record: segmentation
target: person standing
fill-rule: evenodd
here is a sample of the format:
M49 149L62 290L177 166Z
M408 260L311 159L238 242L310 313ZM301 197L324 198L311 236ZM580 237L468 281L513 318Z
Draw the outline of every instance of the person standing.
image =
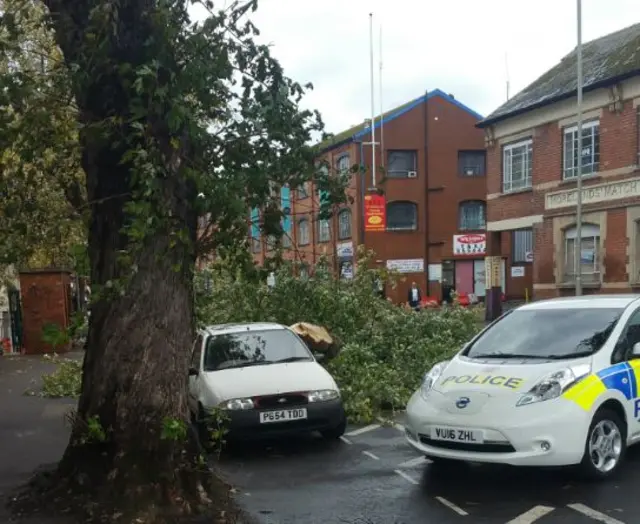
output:
M408 292L408 302L410 307L418 312L420 309L420 304L422 297L421 292L416 283L417 282L412 282L411 287Z

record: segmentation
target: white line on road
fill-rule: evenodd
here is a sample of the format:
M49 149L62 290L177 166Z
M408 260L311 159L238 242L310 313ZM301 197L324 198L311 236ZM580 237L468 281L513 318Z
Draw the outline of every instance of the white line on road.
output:
M530 524L550 513L555 509L552 507L539 505L534 507L526 512L515 518L509 521L507 524Z
M343 436L342 437L341 435L340 440L349 445L352 445L352 442L350 440Z
M465 516L469 515L466 511L454 504L446 499L442 497L437 496L436 499L444 505L448 507L460 515Z
M380 460L380 458L372 453L368 451L362 451L363 454L375 460Z
M399 470L394 470L394 472L409 482L415 485L419 485L419 482L404 472Z
M406 461L398 465L398 468L410 468L420 466L424 464L427 464L432 462L432 461L423 456L419 456L419 457Z
M567 507L576 511L595 520L602 522L606 524L624 524L623 522L607 515L590 508L580 503L570 504Z
M347 433L346 432L346 436L352 437L378 429L381 427L379 424L372 424Z

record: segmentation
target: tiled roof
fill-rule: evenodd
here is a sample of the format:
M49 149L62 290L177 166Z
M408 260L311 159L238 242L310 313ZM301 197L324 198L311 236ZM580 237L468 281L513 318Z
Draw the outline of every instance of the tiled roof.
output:
M587 43L583 45L583 90L587 91L613 84L620 80L640 74L640 23ZM577 91L577 53L575 48L555 66L484 119L478 126L484 127L501 120L574 96Z

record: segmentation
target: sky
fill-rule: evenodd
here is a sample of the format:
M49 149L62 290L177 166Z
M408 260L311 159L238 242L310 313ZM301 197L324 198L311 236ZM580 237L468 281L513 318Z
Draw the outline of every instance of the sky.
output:
M576 0L338 0L259 0L259 9L251 18L261 31L260 41L273 45L272 52L283 66L287 75L300 83L313 82L314 90L304 99L303 106L321 111L328 132L337 133L362 122L371 115L369 13L373 13L374 33L375 104L376 114L380 111L379 71L380 49L380 30L382 30L382 107L385 111L424 94L425 90L440 88L485 117L506 100L506 84L508 75L511 97L558 62L575 47L577 40ZM640 22L640 0L582 0L583 43Z

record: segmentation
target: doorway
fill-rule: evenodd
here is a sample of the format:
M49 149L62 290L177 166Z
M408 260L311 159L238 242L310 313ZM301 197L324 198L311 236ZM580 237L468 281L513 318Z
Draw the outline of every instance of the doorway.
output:
M455 289L455 265L454 261L450 260L446 260L442 262L442 282L441 286L442 294L442 301L448 303L452 303L452 295Z

